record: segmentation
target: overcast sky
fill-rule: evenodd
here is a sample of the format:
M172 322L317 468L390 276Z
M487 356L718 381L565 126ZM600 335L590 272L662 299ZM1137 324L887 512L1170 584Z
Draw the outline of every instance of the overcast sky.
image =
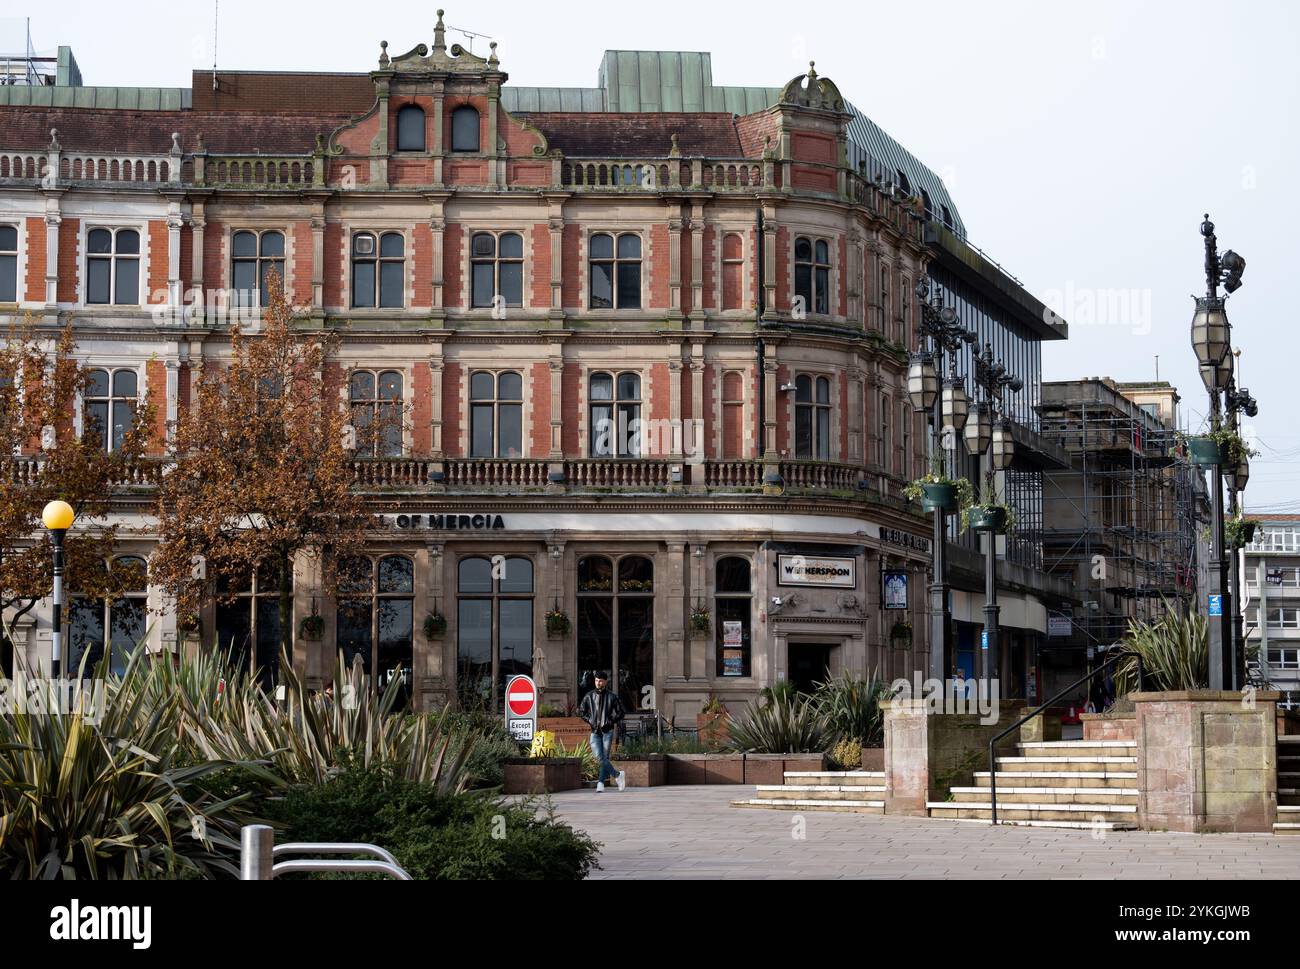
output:
M673 2L585 6L505 1L447 6L446 23L497 39L502 67L518 85L592 86L605 48L710 50L716 84L780 86L815 58L818 72L836 81L844 95L946 180L972 239L1070 322L1071 339L1044 347L1045 379L1101 376L1140 381L1160 375L1182 391L1183 421L1194 431L1203 426L1207 403L1188 340L1193 294L1204 292L1199 222L1207 210L1216 222L1221 248L1234 248L1249 260L1244 285L1228 304L1244 383L1260 402L1260 417L1246 421L1264 455L1253 462L1247 505L1300 511L1300 440L1295 295L1300 196L1286 181L1300 175L1300 137L1293 122L1300 95L1296 4L1280 0L1044 3L983 0L836 4ZM394 1L371 5L319 0L311 4L220 0L217 61L225 69L368 71L374 67L381 38L397 53L431 39L435 5ZM189 86L191 69L212 67L213 3L201 2L50 3L31 6L35 48L73 47L87 85ZM21 47L22 22L0 23L0 47Z

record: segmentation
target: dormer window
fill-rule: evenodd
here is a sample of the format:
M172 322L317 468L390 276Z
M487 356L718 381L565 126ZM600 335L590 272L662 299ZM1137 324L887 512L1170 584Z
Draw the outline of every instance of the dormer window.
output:
M397 114L397 150L404 151L425 151L425 113L421 108L415 105L407 105L400 108Z
M452 112L451 125L451 150L459 152L478 152L480 148L480 129L479 114L477 110L471 106L466 105L457 108Z

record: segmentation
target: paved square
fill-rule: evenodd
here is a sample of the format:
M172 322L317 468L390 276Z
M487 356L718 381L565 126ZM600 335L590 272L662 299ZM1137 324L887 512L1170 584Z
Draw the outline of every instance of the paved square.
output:
M591 876L600 879L767 878L1210 879L1300 878L1300 837L1265 834L1201 835L1145 832L1112 832L1103 837L1088 830L1042 829L887 816L732 808L731 799L753 796L753 786L669 786L600 793L585 789L552 795L558 816L602 843L601 869ZM794 838L797 820L803 820L805 838Z

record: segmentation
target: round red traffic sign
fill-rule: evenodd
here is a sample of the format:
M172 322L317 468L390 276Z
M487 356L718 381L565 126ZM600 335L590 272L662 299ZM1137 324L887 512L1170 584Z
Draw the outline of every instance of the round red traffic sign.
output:
M533 681L529 676L519 675L514 677L508 682L506 695L508 711L516 717L524 717L529 715L532 711L536 702L536 689Z

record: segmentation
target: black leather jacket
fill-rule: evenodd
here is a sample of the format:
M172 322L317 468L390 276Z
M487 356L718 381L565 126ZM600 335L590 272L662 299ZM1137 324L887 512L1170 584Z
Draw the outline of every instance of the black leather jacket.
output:
M579 706L578 715L597 732L605 732L613 729L624 718L625 712L622 701L616 693L607 686L604 690L593 689L584 696Z

